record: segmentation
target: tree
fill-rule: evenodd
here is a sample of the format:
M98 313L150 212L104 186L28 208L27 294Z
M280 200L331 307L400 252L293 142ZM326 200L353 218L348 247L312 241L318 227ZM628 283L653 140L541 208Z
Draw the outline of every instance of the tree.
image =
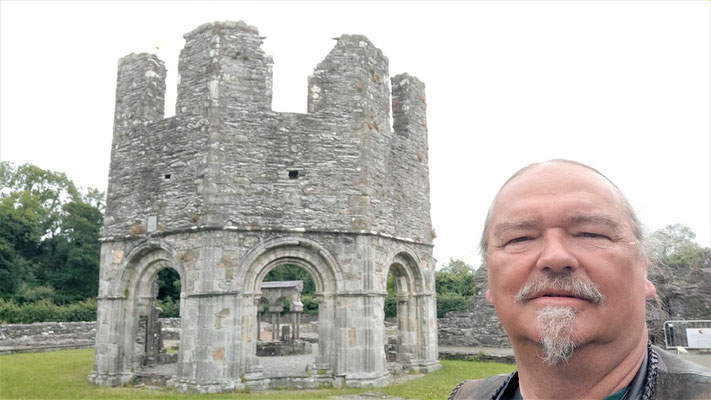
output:
M99 271L98 266L100 249L99 238L101 225L103 217L99 209L81 201L72 201L63 206L64 215L61 221L60 228L59 241L54 256L57 261L61 260L65 262L55 264L55 269L51 280L52 284L60 294L71 301L81 300L90 297L96 296L98 289Z
M450 259L448 263L439 271L435 272L436 290L437 294L442 294L446 293L453 294L457 294L466 297L470 297L473 295L474 277L474 268L465 262L460 260Z
M694 240L696 235L690 228L680 224L674 224L658 230L649 235L647 239L648 254L651 263L660 268L665 268L682 264L692 268L700 268L704 266L708 266L710 253L708 248L704 248L698 245Z
M3 189L1 195L11 195L15 193L33 198L40 207L37 211L40 217L40 228L48 235L52 236L59 232L63 205L69 200L76 201L81 200L81 195L72 181L67 178L65 174L44 170L31 164L25 164L15 168L9 162L0 162L0 185Z
M657 332L657 340L661 340L661 322L665 320L682 319L698 319L705 320L710 318L711 302L708 295L711 291L711 276L708 271L711 267L711 248L703 247L694 242L695 234L691 229L682 225L674 224L654 232L647 238L648 254L650 259L649 278L655 285L657 290L657 298L650 305L648 316L648 324L656 328L651 329L652 333Z
M164 300L169 299L173 301L179 301L180 299L181 286L180 277L177 271L172 268L166 268L158 272L157 282L159 289L157 297L160 300Z
M460 260L450 259L448 263L439 271L435 272L435 278L437 298L437 313L438 317L442 317L447 313L451 311L464 311L470 303L473 295L474 287L474 268L465 262Z
M34 271L38 269L36 265L36 260L39 254L39 244L42 233L40 228L39 217L36 211L37 205L30 196L16 193L0 199L0 251L0 297L9 298L17 291L23 282L34 283Z
M13 298L21 302L40 297L44 298L56 292L56 298L65 301L73 301L96 295L98 289L99 235L102 222L103 192L90 188L82 193L64 173L47 171L30 164L15 167L7 162L0 162L0 244L0 298Z

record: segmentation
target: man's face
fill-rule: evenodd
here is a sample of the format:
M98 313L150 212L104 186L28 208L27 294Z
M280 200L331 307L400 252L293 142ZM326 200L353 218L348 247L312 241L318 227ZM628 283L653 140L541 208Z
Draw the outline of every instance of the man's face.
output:
M568 308L576 312L571 335L578 346L594 343L603 344L615 341L621 344L639 341L645 325L645 298L654 295L655 288L646 278L647 259L638 249L626 212L612 185L599 175L583 167L565 163L551 162L533 167L510 181L501 191L493 207L487 235L488 290L487 299L492 302L504 327L513 341L540 341L542 328L536 316L539 311L550 306ZM517 295L527 282L536 276L586 278L596 286L602 296L601 302L578 292L540 287L517 300Z

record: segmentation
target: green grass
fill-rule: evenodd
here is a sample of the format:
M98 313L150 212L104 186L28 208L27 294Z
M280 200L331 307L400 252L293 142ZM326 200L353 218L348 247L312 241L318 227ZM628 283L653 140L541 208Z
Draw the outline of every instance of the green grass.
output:
M206 395L183 395L170 390L157 391L138 388L105 388L92 385L86 379L91 370L93 361L93 349L82 349L41 353L17 354L0 356L0 399L123 399L144 398L169 399L326 399L330 396L352 394L368 391L374 391L410 399L443 399L458 382L467 379L475 379L498 373L513 372L514 366L505 364L462 361L441 361L443 368L438 371L404 383L376 389L355 389L299 390L284 390L264 392Z

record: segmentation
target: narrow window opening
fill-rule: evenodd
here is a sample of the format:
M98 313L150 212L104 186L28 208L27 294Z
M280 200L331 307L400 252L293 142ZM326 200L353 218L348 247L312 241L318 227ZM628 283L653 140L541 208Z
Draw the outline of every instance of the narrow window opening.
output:
M171 178L171 174L165 174L164 177L164 179L169 179Z
M299 171L297 170L290 170L289 173L289 179L295 180L293 179L298 179L299 175Z

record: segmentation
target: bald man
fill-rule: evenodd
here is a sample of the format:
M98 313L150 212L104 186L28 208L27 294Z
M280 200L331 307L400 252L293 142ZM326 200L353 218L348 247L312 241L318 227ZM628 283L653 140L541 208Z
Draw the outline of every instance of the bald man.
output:
M655 295L655 287L647 278L647 258L640 224L632 208L617 186L595 169L574 161L555 160L527 166L516 173L503 185L493 202L486 221L481 244L482 255L488 268L487 300L492 303L509 338L516 358L517 372L459 384L449 396L453 399L711 399L711 371L673 356L649 344L645 318L645 301Z

